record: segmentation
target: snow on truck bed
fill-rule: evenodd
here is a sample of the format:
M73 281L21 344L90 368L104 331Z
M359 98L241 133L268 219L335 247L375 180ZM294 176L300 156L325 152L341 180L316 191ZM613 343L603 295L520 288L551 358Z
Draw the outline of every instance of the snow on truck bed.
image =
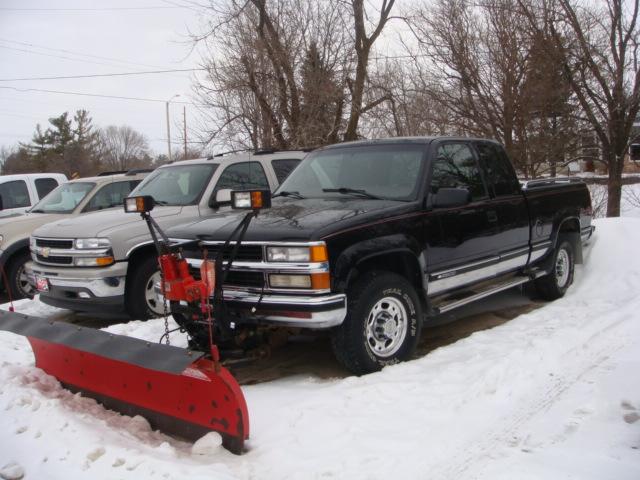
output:
M421 358L367 376L325 380L310 376L295 376L244 388L251 419L250 451L239 458L221 448L215 433L192 445L152 431L144 419L126 417L106 410L92 400L64 391L55 380L36 368L26 339L0 331L0 477L36 479L246 479L307 479L322 478L375 479L640 479L640 219L599 219L596 235L586 256L586 265L577 268L575 282L565 298L434 351ZM109 331L156 340L163 329L162 321L127 323L110 327ZM25 313L54 316L59 312L34 301L22 301L16 306Z

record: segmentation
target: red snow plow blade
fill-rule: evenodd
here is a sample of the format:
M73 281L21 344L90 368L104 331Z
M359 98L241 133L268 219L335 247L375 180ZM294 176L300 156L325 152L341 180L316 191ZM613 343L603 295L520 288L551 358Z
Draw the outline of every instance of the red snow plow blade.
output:
M166 345L158 344L97 330L6 311L0 311L0 329L28 337L34 354L36 366L57 379L67 388L97 400L108 408L129 415L141 415L149 421L152 427L193 441L211 431L218 431L222 436L224 447L236 454L242 453L245 439L249 437L249 421L246 403L240 387L232 375L223 366L203 357L203 353Z

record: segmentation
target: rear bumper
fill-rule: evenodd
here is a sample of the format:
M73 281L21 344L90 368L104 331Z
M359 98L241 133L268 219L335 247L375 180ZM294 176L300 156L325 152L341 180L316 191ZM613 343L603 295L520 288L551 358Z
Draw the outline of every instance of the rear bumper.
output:
M314 296L261 294L228 289L224 289L224 299L229 310L236 313L242 318L246 318L268 324L313 329L328 329L342 324L346 315L346 294L334 294Z
M36 276L48 279L49 291L40 292L40 299L45 303L57 307L82 312L103 313L124 313L125 282L127 267L127 262L120 262L105 268L60 268L40 265L34 262L28 262L25 268L30 283L36 288Z

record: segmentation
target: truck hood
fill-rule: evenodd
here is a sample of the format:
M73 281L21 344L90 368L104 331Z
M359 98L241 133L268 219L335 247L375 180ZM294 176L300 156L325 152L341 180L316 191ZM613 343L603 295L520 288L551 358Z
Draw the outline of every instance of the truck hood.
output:
M415 203L387 200L355 199L346 197L342 199L303 199L275 198L271 208L260 212L257 218L253 219L245 237L246 241L300 241L317 240L346 228L356 227L365 223L415 209ZM199 239L221 241L226 240L246 212L212 216L199 221L174 227L166 231L170 237L184 239Z
M124 212L122 208L117 208L84 214L76 217L63 219L53 222L37 230L34 234L38 236L56 238L79 238L102 237L109 237L120 230L127 229L133 226L142 225L146 230L146 226L139 214L129 214ZM156 207L153 212L154 218L160 218L178 216L181 212L183 207L164 206L166 207Z
M68 217L68 214L54 214L32 213L25 213L19 215L0 218L0 232L5 238L5 242L29 237L34 230L43 225L62 218Z

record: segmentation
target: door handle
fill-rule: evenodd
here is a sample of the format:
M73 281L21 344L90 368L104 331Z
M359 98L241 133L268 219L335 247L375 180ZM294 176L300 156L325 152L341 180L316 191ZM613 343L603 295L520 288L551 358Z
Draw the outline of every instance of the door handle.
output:
M492 210L488 210L490 211L487 211L487 215L488 221L493 223L498 221L498 217L496 211Z

